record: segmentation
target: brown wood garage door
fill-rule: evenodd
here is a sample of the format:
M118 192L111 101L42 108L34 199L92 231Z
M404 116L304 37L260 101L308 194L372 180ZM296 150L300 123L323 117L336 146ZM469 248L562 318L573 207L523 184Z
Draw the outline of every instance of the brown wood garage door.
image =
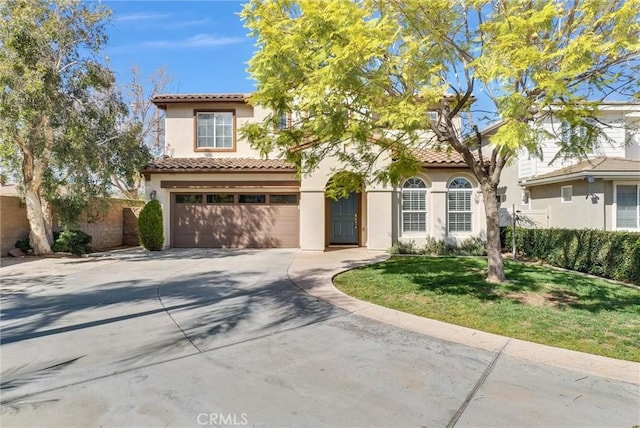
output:
M271 248L276 247L295 248L299 246L299 219L298 194L288 193L178 193L172 194L171 215L171 246L186 248Z

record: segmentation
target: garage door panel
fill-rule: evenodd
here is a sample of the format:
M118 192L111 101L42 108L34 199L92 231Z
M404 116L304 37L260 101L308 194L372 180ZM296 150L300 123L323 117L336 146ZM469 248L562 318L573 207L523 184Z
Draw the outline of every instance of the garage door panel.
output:
M299 212L298 205L260 205L256 204L224 205L190 204L180 204L174 203L172 211L172 247L189 247L204 248L209 247L232 248L257 248L288 247L295 248L299 246Z

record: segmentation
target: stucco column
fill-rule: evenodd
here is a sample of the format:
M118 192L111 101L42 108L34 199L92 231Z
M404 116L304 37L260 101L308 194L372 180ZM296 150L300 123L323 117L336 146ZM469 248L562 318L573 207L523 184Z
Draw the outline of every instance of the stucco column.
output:
M429 235L438 240L445 240L447 236L447 191L445 187L432 190L431 195L431 204L430 211L427 215L430 219L429 223L431 229Z
M325 247L325 198L324 189L300 190L300 246L302 250L315 251L324 251Z
M367 248L374 250L387 250L393 245L393 211L394 207L393 202L393 189L367 189L366 195L367 197L367 231L368 235L366 244Z

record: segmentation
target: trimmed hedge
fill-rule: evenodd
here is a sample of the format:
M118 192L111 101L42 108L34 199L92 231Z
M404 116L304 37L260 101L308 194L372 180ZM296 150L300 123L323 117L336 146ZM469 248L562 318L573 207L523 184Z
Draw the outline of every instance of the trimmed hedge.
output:
M640 233L604 231L600 230L542 229L516 228L516 248L519 254L544 261L548 264L568 269L640 285ZM506 227L501 234L503 248L512 251L512 227Z
M52 247L53 252L69 252L75 255L81 255L91 253L92 251L91 245L93 237L81 230L68 230L68 229L61 232L54 232L54 237L55 241Z
M161 250L164 242L162 208L160 202L157 200L151 200L144 206L139 215L137 223L139 238L141 245L146 249L150 251L157 251Z

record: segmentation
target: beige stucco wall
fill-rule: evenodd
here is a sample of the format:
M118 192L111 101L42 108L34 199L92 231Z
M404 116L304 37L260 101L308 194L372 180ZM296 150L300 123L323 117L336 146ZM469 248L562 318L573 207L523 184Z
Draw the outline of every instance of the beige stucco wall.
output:
M168 104L166 109L165 130L165 154L172 157L237 157L260 158L260 153L250 147L248 142L241 137L240 128L248 122L258 122L263 120L268 114L266 110L259 106L254 107L244 103L178 103L176 104ZM194 142L195 110L235 110L235 125L236 151L194 151Z
M325 249L327 245L327 199L325 195L326 186L335 173L343 169L342 163L335 157L324 158L313 172L303 175L300 188L301 196L300 205L301 223L300 240L302 249L320 251ZM359 232L361 245L370 249L385 250L389 249L393 242L393 188L379 183L364 184L361 195ZM374 169L382 166L389 159L381 158Z

